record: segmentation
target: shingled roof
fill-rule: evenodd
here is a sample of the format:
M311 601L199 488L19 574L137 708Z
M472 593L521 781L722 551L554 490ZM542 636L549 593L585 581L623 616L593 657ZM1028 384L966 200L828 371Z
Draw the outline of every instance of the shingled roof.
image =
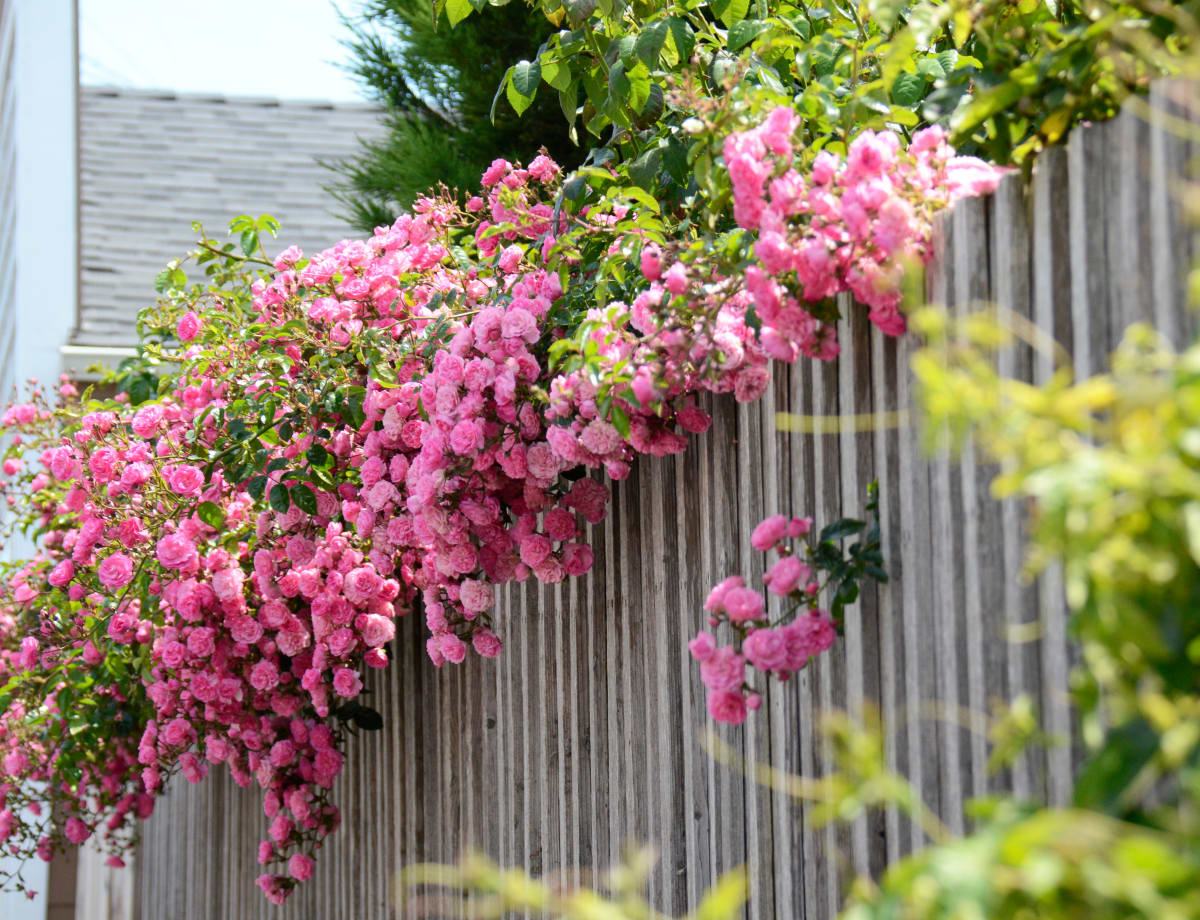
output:
M336 177L316 161L337 160L358 150L357 138L380 134L379 108L362 104L281 101L263 98L209 96L83 86L80 92L80 138L81 282L78 326L72 344L115 346L134 344L136 314L155 299L154 277L167 261L186 252L195 239L190 222L200 219L209 235L223 239L229 220L237 215L270 213L282 223L278 248L294 243L311 253L356 233L333 214L338 204L322 189Z

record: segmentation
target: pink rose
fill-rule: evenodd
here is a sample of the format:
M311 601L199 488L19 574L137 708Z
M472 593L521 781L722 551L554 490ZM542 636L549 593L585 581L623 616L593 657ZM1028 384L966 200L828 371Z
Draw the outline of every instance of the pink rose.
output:
M759 619L762 615L764 604L762 595L750 588L734 587L726 593L724 599L724 607L731 620L735 622L745 622Z
M796 589L799 584L808 579L811 574L811 569L796 556L784 556L767 572L764 578L768 585L771 592L779 596L786 596Z
M502 647L500 639L491 631L487 629L481 629L472 636L472 644L476 652L483 657L493 658L498 656Z
M716 645L714 637L706 631L700 631L688 644L689 651L694 659L698 661L703 662L711 658L716 649Z
M193 732L190 723L182 718L175 718L164 727L161 736L163 742L170 747L176 747L186 744L190 739Z
M180 465L169 468L165 473L165 477L172 491L181 496L194 496L199 495L204 483L204 476L201 470L191 465Z
M167 568L181 571L192 567L198 560L196 548L193 542L181 533L177 532L162 537L156 545L156 557L161 565Z
M81 844L87 840L91 835L91 831L83 821L76 817L72 816L65 821L64 831L65 835L69 841L75 844Z
M173 669L177 669L182 666L186 658L187 649L182 643L175 641L166 644L163 648L161 656L162 663L167 667Z
M187 311L178 321L176 327L176 334L178 339L182 342L186 342L190 341L196 337L201 327L201 322L195 311Z
M481 612L491 607L494 601L494 594L492 585L485 581L469 579L463 582L460 591L460 602L465 610L472 613Z
M756 629L744 640L742 647L742 652L751 665L759 670L767 672L785 669L789 661L787 641L781 632L770 628Z
M52 569L47 578L48 583L53 586L58 587L64 586L70 582L74 575L74 566L71 560L63 560Z
M100 565L98 571L99 580L104 587L110 590L117 590L128 584L133 579L133 567L131 559L127 555L118 552L107 557Z
M731 646L724 646L716 649L701 665L701 680L710 691L738 690L744 682L744 660Z
M707 702L709 713L715 721L733 725L739 725L745 721L747 710L746 701L742 694L735 690L727 690L708 694Z
M335 669L333 681L334 690L340 697L351 698L358 695L362 689L362 681L357 672L348 668Z
M787 535L789 521L782 515L774 515L763 520L754 530L751 536L751 544L757 550L765 552L773 548Z
M395 634L395 625L389 617L368 613L360 631L364 642L369 648L376 648L385 645L393 639Z
M296 853L291 856L288 865L288 870L290 875L297 880L302 882L307 880L312 876L314 869L314 864L312 859L304 853Z

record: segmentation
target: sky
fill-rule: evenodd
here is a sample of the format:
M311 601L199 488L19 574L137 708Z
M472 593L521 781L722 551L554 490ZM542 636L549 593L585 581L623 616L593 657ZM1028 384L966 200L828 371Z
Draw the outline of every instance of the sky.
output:
M79 0L80 79L86 85L115 85L124 87L299 99L349 101L362 99L354 81L336 66L348 57L338 40L345 33L331 0ZM358 0L337 0L337 7L350 14L358 8Z

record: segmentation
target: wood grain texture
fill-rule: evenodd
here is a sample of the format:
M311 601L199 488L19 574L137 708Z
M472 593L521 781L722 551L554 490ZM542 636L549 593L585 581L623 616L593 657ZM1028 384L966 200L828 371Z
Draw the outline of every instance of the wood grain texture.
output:
M925 803L956 831L967 827L963 804L973 796L1010 789L1036 801L1065 802L1081 752L1078 743L1027 755L1009 770L989 774L982 724L994 701L1029 695L1054 733L1074 734L1065 693L1071 659L1061 574L1021 580L1027 524L1022 507L991 498L993 470L970 444L960 456L928 451L913 421L912 336L890 341L871 327L862 308L845 302L839 361L778 366L764 400L749 406L705 395L713 426L672 459L641 458L614 488L610 516L589 531L597 562L589 575L554 586L509 584L498 592L497 619L506 648L501 657L435 670L424 655L424 626L415 617L400 623L389 670L370 674L371 702L385 715L385 730L352 739L347 769L334 789L347 823L320 854L316 875L283 911L270 908L254 891L254 848L266 825L257 795L217 776L199 788L175 781L147 828L132 888L142 920L468 916L461 900L414 899L401 908L394 881L398 869L417 861L454 861L467 849L567 884L599 884L628 844L650 843L659 855L647 891L658 908L675 915L690 910L721 873L747 864L752 894L746 917L822 920L835 916L849 882L927 844L919 827L892 810L843 826L818 826L811 806L753 782L755 763L814 778L834 765L816 726L829 708L880 712L889 767L910 778ZM1193 252L1173 190L1191 149L1186 141L1128 111L1119 120L1077 131L1066 146L1041 156L1028 182L1013 173L989 199L970 201L939 220L925 295L960 312L995 303L1070 349L1076 375L1100 371L1128 322L1151 319L1178 344L1191 331L1181 275ZM889 584L869 591L847 612L845 638L792 681L768 687L762 709L743 727L715 732L735 753L729 761L711 758L702 741L711 724L686 640L705 624L702 606L708 587L731 573L760 584L765 559L749 547L749 531L768 513L811 514L820 522L862 513L866 485L877 477ZM1022 345L998 358L1004 375L1044 382L1056 368L1054 353ZM1155 90L1150 102L1192 118L1169 85ZM778 424L785 413L806 419L810 433ZM838 415L875 421L859 428L839 423Z

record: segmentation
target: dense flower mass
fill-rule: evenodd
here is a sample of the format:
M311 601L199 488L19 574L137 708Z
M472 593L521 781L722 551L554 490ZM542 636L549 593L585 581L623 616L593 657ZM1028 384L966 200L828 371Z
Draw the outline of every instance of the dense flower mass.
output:
M8 409L2 420L13 442L3 466L8 501L20 520L42 531L37 556L8 570L0 623L0 840L14 855L48 857L55 847L99 836L117 863L169 773L197 782L222 763L239 784L260 786L269 829L259 848L260 888L275 903L312 874L312 854L341 820L329 792L342 767L344 724L361 721L364 669L385 667L397 617L417 610L428 626L427 652L434 665L500 653L499 627L491 616L497 585L531 578L553 584L593 566L586 526L604 518L609 491L590 467L622 479L637 453L675 454L710 422L694 401L701 389L755 400L769 384L769 359L836 355L832 326L804 306L844 289L859 294L884 332L899 333L897 274L900 256L925 257L932 211L994 182L995 174L952 157L938 133L920 133L907 152L890 136L870 136L805 178L789 169L791 114L783 110L725 145L739 222L754 233L746 271L715 270L689 251L610 230L628 207L557 209L561 170L543 155L524 168L499 160L483 176L483 193L460 210L449 198L430 198L367 241L344 241L309 258L289 247L248 285L172 291L144 319L152 349L179 367L140 402L82 399L65 380L56 405L42 395ZM741 645L719 648L703 634L695 640L715 718L737 723L758 698L745 693L744 663L783 677L832 642L833 624L818 611L777 630L762 624L763 595L734 579L714 591L709 610L738 629ZM565 293L588 279L563 252L563 242L580 234L636 255L640 270L629 302L610 300L564 321ZM783 597L811 596L808 566L786 552L771 571L769 589ZM803 533L804 522L772 523L760 549Z

